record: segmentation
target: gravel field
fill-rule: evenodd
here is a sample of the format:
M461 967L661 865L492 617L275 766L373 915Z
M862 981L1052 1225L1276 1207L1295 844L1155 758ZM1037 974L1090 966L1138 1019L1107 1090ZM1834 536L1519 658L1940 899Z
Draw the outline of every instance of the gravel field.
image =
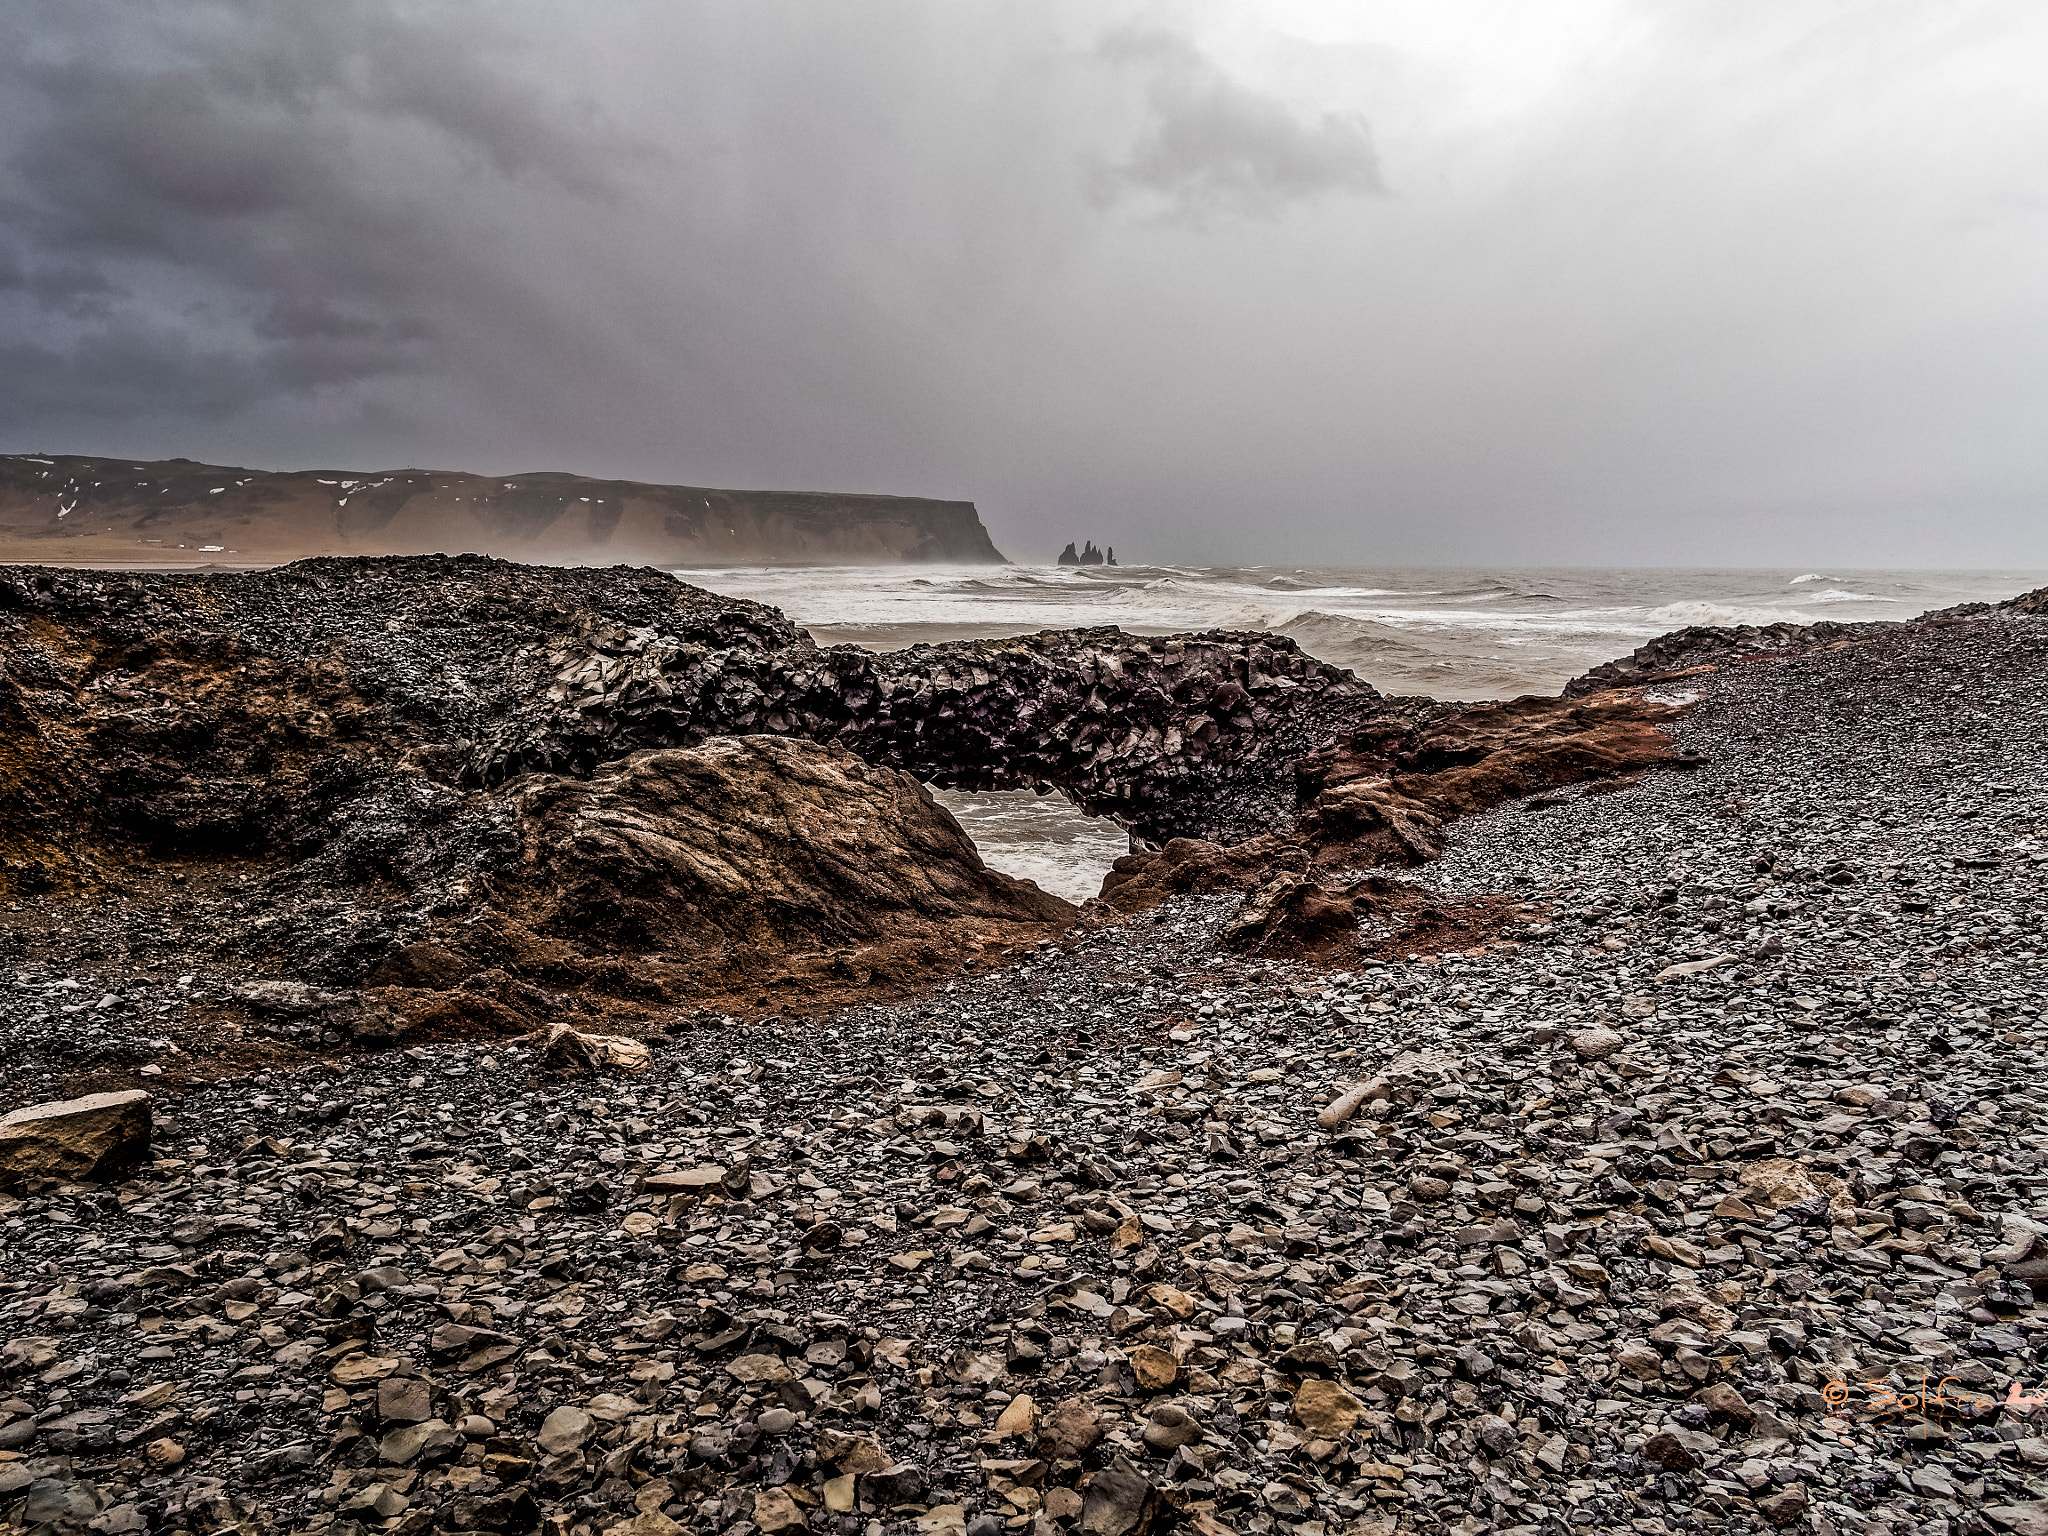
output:
M1551 794L1461 823L1441 864L1406 874L1452 899L1518 897L1512 919L1335 973L1223 954L1213 942L1237 900L1188 897L908 1004L803 1020L678 1017L639 1072L562 1077L527 1043L420 1046L202 1085L157 1105L154 1159L127 1182L0 1201L0 1523L56 1532L356 1531L959 1533L1663 1531L2048 1532L2048 1439L2040 1429L2048 1275L2041 891L2048 868L2048 619L1998 616L1907 628L1659 685L1699 702L1675 733L1708 761L1616 792ZM122 980L11 967L10 1018L58 1030Z

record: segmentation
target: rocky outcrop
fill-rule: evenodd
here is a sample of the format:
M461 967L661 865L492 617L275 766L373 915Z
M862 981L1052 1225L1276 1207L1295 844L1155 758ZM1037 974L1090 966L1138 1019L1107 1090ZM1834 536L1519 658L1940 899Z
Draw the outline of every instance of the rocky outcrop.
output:
M1565 697L1578 697L1601 690L1678 681L1723 667L1874 639L1914 627L1939 626L1985 618L2048 615L2048 588L2040 588L1997 604L1974 602L1934 611L1903 622L1875 621L1848 623L1826 621L1805 625L1782 623L1760 626L1694 626L1655 637L1627 657L1598 666L1566 685Z
M1576 699L1526 698L1503 704L1463 707L1400 700L1350 733L1304 755L1296 764L1300 809L1292 824L1227 847L1192 837L1120 859L1105 884L1104 899L1119 910L1137 912L1173 894L1254 889L1277 891L1270 883L1282 875L1313 885L1345 871L1425 863L1442 855L1448 822L1504 803L1568 785L1600 780L1614 785L1653 765L1693 766L1699 760L1678 748L1660 726L1686 713L1686 706L1652 704L1630 692L1609 692ZM1311 901L1297 888L1287 900L1296 915Z
M1064 547L1057 559L1057 564L1063 566L1117 566L1113 546L1106 552L1097 548L1090 539L1079 552L1071 541Z
M2048 586L2021 595L1997 606L2000 611L2017 615L2034 616L2048 615Z
M1252 890L1218 935L1225 948L1254 955L1341 963L1358 955L1360 921L1409 911L1425 904L1425 897L1416 887L1375 875L1347 882L1328 882L1290 868L1274 875Z
M586 780L532 774L477 800L517 829L519 848L490 867L490 895L449 912L377 965L368 984L432 990L475 985L477 976L504 976L500 1000L516 1010L516 980L584 975L665 998L861 976L905 980L946 967L962 954L1046 937L1072 925L1077 909L1029 884L988 869L957 823L912 776L866 763L843 749L783 738L754 736L713 740L698 748L641 753Z
M1002 562L971 503L882 495L721 490L542 473L495 477L444 471L400 470L365 474L334 471L268 472L174 460L148 463L86 456L0 456L0 559L194 563L286 561L319 555L477 552L544 561L645 561L674 565L790 563Z
M1825 621L1811 625L1781 623L1762 626L1695 626L1656 637L1626 657L1599 666L1566 684L1565 697L1579 697L1605 689L1648 685L1681 679L1703 668L1710 669L1746 659L1801 650L1876 634L1890 626L1880 622L1845 624Z
M529 1030L573 1005L599 1024L688 1000L792 1003L836 986L904 985L1065 928L1074 908L990 870L921 785L1058 790L1164 848L1121 861L1105 892L1106 912L1139 910L1174 892L1293 886L1242 938L1260 951L1322 944L1340 906L1360 910L1343 872L1437 857L1448 820L1506 800L1677 759L1658 724L1679 712L1623 693L1472 708L1387 698L1275 636L1230 631L1144 639L1106 628L876 652L819 648L774 610L697 591L653 570L551 570L469 556L309 561L271 571L220 575L0 570L0 880L9 896L100 894L113 922L162 921L231 968L238 1001L267 1033L303 1041Z
M747 734L805 735L945 786L1057 788L1155 842L1186 833L1235 840L1284 821L1294 805L1293 761L1383 706L1375 690L1274 636L1223 632L1145 640L1108 628L873 653L846 646L821 651L775 610L698 591L655 571L539 569L469 556L307 562L269 571L205 576L0 569L0 791L0 850L16 882L82 879L101 842L135 841L159 852L296 853L333 841L335 808L399 766L435 787L486 788L531 771L580 775L635 751Z
M574 997L605 1018L694 998L794 999L817 987L903 984L1072 922L1069 906L990 871L918 783L1057 788L1151 836L1251 837L1293 815L1295 759L1384 705L1371 689L1269 637L1221 633L1145 641L1108 629L876 653L818 649L774 610L704 594L651 570L552 570L463 557L307 562L273 571L228 575L99 574L14 568L0 575L0 880L11 897L98 893L109 923L149 922L230 966L239 1002L267 1033L300 1040L529 1029Z

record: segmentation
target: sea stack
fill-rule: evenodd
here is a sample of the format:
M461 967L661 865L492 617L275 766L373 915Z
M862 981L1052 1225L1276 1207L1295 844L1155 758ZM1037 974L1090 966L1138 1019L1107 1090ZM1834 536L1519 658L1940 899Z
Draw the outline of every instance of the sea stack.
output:
M1069 542L1060 553L1057 563L1062 566L1074 566L1115 565L1113 546L1106 554L1090 540L1077 552L1074 543Z

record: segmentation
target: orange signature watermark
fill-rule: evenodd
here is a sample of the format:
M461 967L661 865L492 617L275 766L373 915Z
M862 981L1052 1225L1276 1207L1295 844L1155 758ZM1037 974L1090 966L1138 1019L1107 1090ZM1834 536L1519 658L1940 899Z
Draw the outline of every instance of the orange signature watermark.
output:
M1889 1380L1870 1383L1830 1381L1821 1386L1821 1396L1833 1412L1841 1414L1859 1389L1870 1396L1852 1411L1878 1416L1918 1415L1924 1418L1954 1415L1977 1418L1997 1409L2023 1414L2048 1405L2048 1386L2027 1393L2017 1381L2010 1383L2004 1397L1963 1390L1957 1377L1943 1376L1931 1386L1923 1373L1918 1392L1897 1390ZM1959 1389L1952 1394L1948 1389L1953 1385Z

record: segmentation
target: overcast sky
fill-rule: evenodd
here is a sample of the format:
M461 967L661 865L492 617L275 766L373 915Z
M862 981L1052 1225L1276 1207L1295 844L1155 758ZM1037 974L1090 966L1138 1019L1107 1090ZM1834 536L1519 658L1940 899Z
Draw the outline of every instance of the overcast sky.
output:
M1001 548L1029 561L1090 535L1129 559L1384 563L2048 566L2048 7L2037 0L1454 0L1123 4L1116 0L579 0L579 4L10 0L0 11L0 449L179 456L267 467L543 469L726 486L887 491L975 499Z

